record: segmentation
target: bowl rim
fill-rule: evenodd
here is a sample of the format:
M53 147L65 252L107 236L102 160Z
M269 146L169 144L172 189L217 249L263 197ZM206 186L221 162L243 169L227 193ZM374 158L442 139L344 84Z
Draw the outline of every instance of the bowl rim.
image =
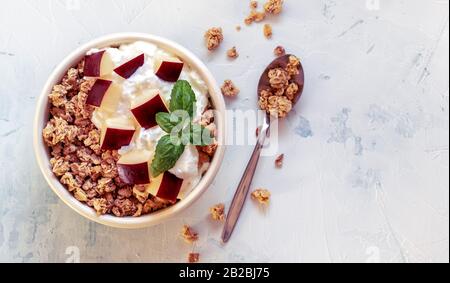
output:
M71 53L56 67L47 80L37 101L34 120L33 133L33 140L34 152L40 169L49 186L62 201L79 214L90 220L110 227L128 229L135 229L144 228L156 225L183 212L201 197L200 196L210 187L220 168L225 154L226 121L225 117L226 109L225 102L217 82L205 64L195 55L184 47L173 41L162 37L143 33L114 33L97 38L79 47ZM216 118L218 147L210 166L198 185L180 202L166 209L150 214L138 217L126 217L122 218L110 215L98 216L93 209L75 199L71 193L62 185L51 169L49 151L42 138L42 131L45 126L49 109L48 96L54 85L58 84L69 68L73 67L85 56L86 52L94 48L102 48L129 43L137 41L143 41L153 43L159 47L175 54L181 58L197 71L208 86L211 99L214 105L214 109L219 113Z

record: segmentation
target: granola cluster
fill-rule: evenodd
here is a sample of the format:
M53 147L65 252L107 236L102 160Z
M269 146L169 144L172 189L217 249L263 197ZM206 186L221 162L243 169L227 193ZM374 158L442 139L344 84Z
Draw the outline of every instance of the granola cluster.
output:
M268 190L264 189L256 189L251 195L252 199L263 205L268 205L270 201L271 194Z
M207 49L210 51L212 51L218 48L224 39L222 29L218 27L214 27L210 29L205 33L205 38Z
M273 32L272 26L269 24L265 24L263 28L264 36L268 39L272 38Z
M278 168L282 168L283 166L285 156L286 155L282 154L278 156L275 161L275 166Z
M225 80L224 83L221 88L222 94L227 97L233 97L237 96L240 92L239 88L237 88L231 80Z
M211 218L215 221L224 221L226 217L225 214L225 205L223 204L218 204L211 208L210 209Z
M286 51L284 47L282 46L277 46L274 50L274 55L278 57L282 56L286 54Z
M265 19L266 15L264 12L260 12L255 9L253 9L249 12L251 13L246 17L244 21L246 25L250 25L254 22L261 22Z
M196 232L190 227L186 225L185 225L182 230L181 235L185 242L189 244L193 244L193 243L198 241L199 237L198 233Z
M282 12L283 4L284 0L268 0L264 6L264 9L266 12L267 13L276 15L281 13Z
M268 76L270 88L264 89L260 92L259 104L261 109L265 110L273 116L275 117L284 118L292 109L294 101L299 90L299 86L293 80L295 76L299 74L300 66L300 62L298 58L294 56L290 56L289 61L285 68L275 68L269 71Z
M76 68L71 68L59 84L54 87L52 92L49 96L50 104L50 118L42 134L45 144L50 148L51 156L50 164L54 173L77 200L86 204L94 209L99 215L112 214L118 217L132 216L136 217L154 212L172 205L172 203L159 199L144 192L137 186L133 187L122 183L118 175L117 163L119 156L117 151L107 151L101 150L100 141L100 132L91 121L94 108L86 104L87 94L92 86L93 82L83 78L83 62Z
M200 260L200 254L198 253L190 253L188 256L188 262L191 263L198 263Z
M234 59L238 57L239 57L239 53L237 51L236 47L233 47L227 51L227 56L230 58Z

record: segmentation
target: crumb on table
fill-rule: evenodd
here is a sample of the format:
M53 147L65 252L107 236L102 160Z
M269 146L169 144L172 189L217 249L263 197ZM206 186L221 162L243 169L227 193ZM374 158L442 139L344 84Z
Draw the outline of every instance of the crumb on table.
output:
M264 189L256 189L251 195L252 199L264 205L268 205L270 201L271 194L268 190Z
M282 168L283 166L284 159L285 155L283 154L282 154L278 156L275 161L275 164L277 168Z
M200 254L198 253L190 253L188 257L188 262L191 263L198 263L200 260Z
M268 39L272 38L273 34L273 30L271 25L269 24L265 24L263 28L264 36Z
M264 20L266 16L267 15L263 12L259 12L255 10L252 10L248 16L246 17L244 21L246 25L250 25L254 22L260 22Z
M232 47L232 48L227 51L227 56L230 58L234 58L232 59L239 57L239 54L235 46Z
M210 213L213 220L218 221L224 221L226 217L225 216L225 205L223 204L218 204L211 208L210 209Z
M250 2L250 8L253 9L257 9L258 7L258 2L253 0L253 1Z
M186 225L185 225L182 230L182 234L181 234L186 243L192 244L193 243L197 241L198 241L199 237L198 238L198 233L196 232L190 227Z
M276 15L281 13L284 0L269 0L265 3L264 8L265 12Z
M240 92L240 91L234 84L231 80L225 80L224 83L221 88L222 94L227 97L233 97L237 96Z
M285 55L286 53L285 48L282 46L277 46L274 50L274 52L275 56L279 57Z
M214 27L210 29L205 33L205 38L207 49L210 51L212 51L218 48L224 39L222 29L219 27Z

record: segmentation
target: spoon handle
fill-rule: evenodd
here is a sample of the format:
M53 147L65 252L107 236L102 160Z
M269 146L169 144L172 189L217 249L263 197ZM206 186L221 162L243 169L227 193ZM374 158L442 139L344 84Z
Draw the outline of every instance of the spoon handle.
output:
M222 236L222 240L225 244L228 242L233 232L238 220L245 202L253 179L260 157L262 149L263 149L266 137L269 135L270 129L270 118L266 117L265 123L261 131L256 145L252 155L242 178L236 192L229 210L226 221Z

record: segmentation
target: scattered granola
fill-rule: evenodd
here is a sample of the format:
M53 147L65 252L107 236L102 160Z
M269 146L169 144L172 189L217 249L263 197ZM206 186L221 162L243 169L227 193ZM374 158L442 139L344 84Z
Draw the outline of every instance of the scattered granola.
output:
M253 200L254 200L264 205L268 205L270 201L271 194L268 190L264 189L257 189L259 190L255 190L251 195Z
M286 53L285 48L282 46L277 46L274 50L274 52L275 56L279 57L285 55Z
M239 57L239 55L237 51L236 47L233 47L227 51L227 56L230 58L234 58L232 59Z
M285 155L283 154L282 154L278 156L275 161L275 164L277 168L282 168L283 166L284 159Z
M225 80L223 85L221 89L223 95L229 97L233 97L237 96L240 92L240 91L234 84L231 80Z
M263 12L259 12L255 10L252 10L248 16L246 17L244 21L246 25L250 25L254 22L260 22L264 20L266 16L267 15Z
M198 241L198 233L197 233L190 227L186 225L185 225L182 230L182 234L181 234L186 243L191 244L197 241Z
M200 260L200 254L198 253L190 253L188 257L188 262L191 263L198 263Z
M236 31L239 31L237 32L241 31L242 27L239 25L236 26Z
M268 0L264 6L264 9L267 13L276 15L281 13L284 0Z
M210 211L212 219L216 221L224 221L226 217L225 214L225 205L223 204L218 204L211 208L210 207Z
M271 25L269 24L265 24L263 28L264 36L268 39L272 38L273 34L273 30Z
M250 8L253 9L257 9L258 7L258 2L256 1L251 1L250 4Z
M206 45L208 50L211 51L212 51L218 48L224 39L222 29L217 27L215 27L210 29L205 33L205 35Z

